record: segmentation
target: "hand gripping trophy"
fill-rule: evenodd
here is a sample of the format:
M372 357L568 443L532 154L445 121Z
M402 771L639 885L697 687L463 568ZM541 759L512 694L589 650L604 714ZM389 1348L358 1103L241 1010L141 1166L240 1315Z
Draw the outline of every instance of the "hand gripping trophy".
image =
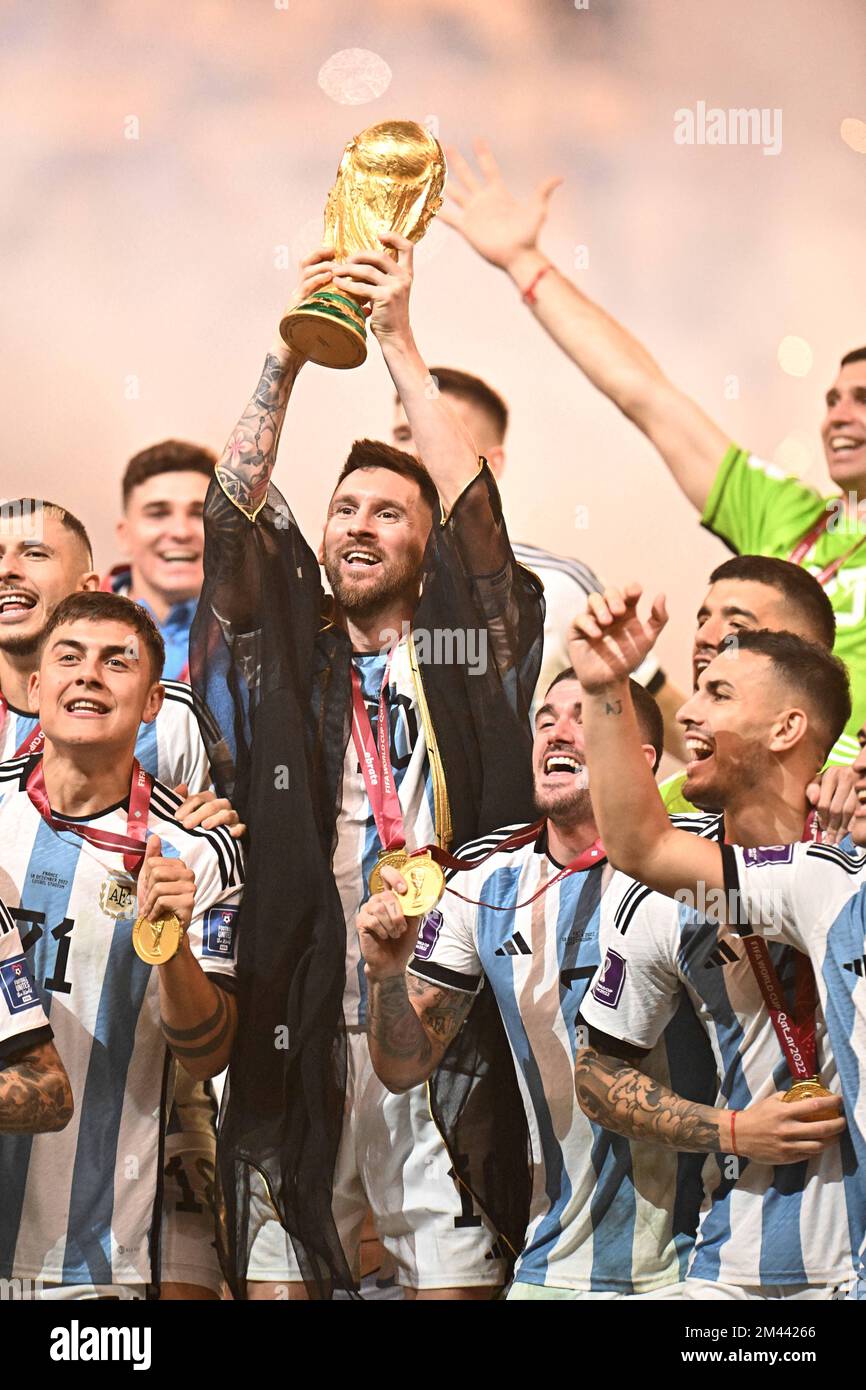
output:
M346 147L325 208L325 242L333 246L340 261L362 250L381 250L379 233L388 229L418 242L441 206L446 164L439 142L424 128L410 121L389 121L370 127L353 138ZM361 365L367 356L365 319L359 299L326 286L316 291L284 317L279 330L286 344L314 363L343 370Z

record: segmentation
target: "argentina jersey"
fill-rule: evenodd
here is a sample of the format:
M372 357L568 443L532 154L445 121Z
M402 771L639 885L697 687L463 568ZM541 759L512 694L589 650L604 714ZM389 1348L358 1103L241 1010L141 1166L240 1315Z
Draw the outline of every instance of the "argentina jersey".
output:
M42 819L24 789L34 760L20 759L0 765L0 889L21 934L23 951L74 1091L75 1114L60 1134L0 1136L0 1277L38 1278L48 1285L103 1287L157 1282L160 1275L160 1164L165 1120L172 1097L174 1070L160 1028L158 974L135 955L130 937L137 907L134 886L124 873L118 853L93 846L68 829L55 830ZM203 970L223 988L231 989L235 970L235 930L243 873L239 848L226 831L187 831L173 818L179 799L167 787L154 783L146 828L161 837L163 857L181 857L196 876L196 899L187 939ZM126 803L86 820L104 831L127 834Z
M182 783L187 785L191 793L209 789L211 781L207 755L196 713L193 692L189 684L166 680L161 682L166 693L162 708L154 721L140 726L135 752L138 761L149 774L172 788ZM38 716L9 706L0 731L0 762L14 758L23 743L37 728ZM200 717L208 719L208 714L198 705Z
M341 802L338 812L333 870L343 909L347 930L346 989L344 999L344 1018L347 1026L363 1026L366 1018L366 984L355 921L357 913L369 895L368 880L382 848L353 740L350 736L344 759ZM394 648L387 690L390 760L404 821L404 831L408 849L419 848L436 840L433 788L427 746L405 639ZM377 739L380 692L388 658L386 653L356 654L351 658L360 678L363 697L370 718L374 739Z
M621 875L621 884L606 898L603 911L612 921L613 934L602 972L591 987L583 1012L589 1025L636 1048L653 1048L684 996L690 999L713 1048L719 1082L715 1106L739 1110L791 1086L788 1069L748 957L735 929L709 924L696 910L701 904L676 903ZM851 1277L850 1225L859 1204L852 1180L854 1163L850 1138L843 1139L807 1162L774 1167L730 1154L708 1154L703 1168L704 1200L689 1278L738 1286L787 1285L834 1285ZM823 1084L838 1091L836 1067L820 1011L816 1019L817 1058ZM784 992L794 998L796 952L775 942L768 948ZM710 831L719 831L719 818L693 818Z
M601 961L601 907L613 873L604 861L554 882L560 867L547 855L544 835L525 846L499 851L476 868L449 876L449 888L488 905L474 906L449 892L424 921L409 971L433 983L475 993L484 983L493 990L509 1040L529 1126L534 1166L530 1221L515 1271L516 1282L587 1292L647 1293L678 1282L683 1276L697 1217L697 1175L672 1152L644 1144L635 1144L592 1123L579 1108L575 1097L574 1061L584 1033L579 1016L586 988ZM460 851L462 856L477 857L513 833L513 826ZM696 1062L696 1033L676 1052L684 1067ZM660 1079L670 1080L670 1065L663 1045L652 1061ZM529 901L546 882L552 886L533 902ZM677 1080L689 1091L687 1076L678 1073Z
M857 1165L847 1164L846 1175L850 1232L862 1282L866 1277L866 1086L866 854L858 847L850 853L839 847L817 844L801 844L767 849L723 848L726 889L738 895L741 922L751 923L738 929L742 936L751 931L786 942L809 955L814 967L819 996L838 1070L838 1080L830 1089L841 1090L848 1129L842 1139L852 1145Z

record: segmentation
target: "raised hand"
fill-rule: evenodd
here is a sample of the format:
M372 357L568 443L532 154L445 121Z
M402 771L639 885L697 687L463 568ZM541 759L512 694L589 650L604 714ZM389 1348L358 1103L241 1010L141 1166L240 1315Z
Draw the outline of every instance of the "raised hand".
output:
M341 264L334 263L333 288L369 301L371 311L368 322L371 331L384 348L388 343L409 344L412 340L409 316L409 300L413 276L413 242L395 232L382 232L380 236L383 245L393 247L397 254L396 259L385 252L363 251L357 253Z
M307 298L315 291L323 288L332 282L336 254L333 248L323 244L300 261L298 279L281 316L281 322L283 317ZM279 337L276 345L285 351L284 341Z
M852 766L830 766L806 788L807 799L816 812L824 843L836 844L846 836L851 819L859 805L855 787L859 775Z
M668 618L663 595L657 596L645 622L637 615L637 606L642 594L642 587L634 582L621 590L609 588L602 594L589 594L587 611L577 616L572 623L568 640L569 653L576 676L587 692L599 691L611 684L623 681L638 668L654 645Z
M505 184L494 156L486 142L476 140L474 147L480 173L476 174L467 160L454 147L446 150L449 172L447 190L450 200L439 214L444 222L458 231L476 251L490 263L507 271L522 254L536 249L539 233L547 215L551 196L562 181L560 177L550 177L541 181L528 199L519 202Z
M381 979L396 975L402 976L415 948L420 917L405 918L396 893L406 893L408 886L399 871L387 865L381 869L383 881L388 885L387 889L372 896L361 908L356 919L360 948L365 961L368 978Z
M152 922L173 912L184 928L188 927L192 917L195 897L195 879L192 870L179 858L163 858L160 836L151 834L146 844L144 857L138 879L138 913Z
M246 826L240 819L237 812L227 798L218 798L213 790L206 790L190 795L186 784L180 784L173 789L177 795L183 798L182 803L175 812L175 818L187 829L201 828L207 830L214 829L222 826L227 827L232 838L241 839L245 833Z

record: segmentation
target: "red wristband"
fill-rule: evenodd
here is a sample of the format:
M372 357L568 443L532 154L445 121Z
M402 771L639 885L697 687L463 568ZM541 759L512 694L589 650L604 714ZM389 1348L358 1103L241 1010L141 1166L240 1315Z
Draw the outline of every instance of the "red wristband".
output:
M538 270L526 290L522 292L522 298L525 303L529 305L535 304L536 300L536 287L545 274L553 268L551 264L547 263Z
M731 1139L731 1153L736 1156L738 1156L738 1151L736 1146L735 1123L735 1119L738 1112L735 1110L730 1110L730 1117Z

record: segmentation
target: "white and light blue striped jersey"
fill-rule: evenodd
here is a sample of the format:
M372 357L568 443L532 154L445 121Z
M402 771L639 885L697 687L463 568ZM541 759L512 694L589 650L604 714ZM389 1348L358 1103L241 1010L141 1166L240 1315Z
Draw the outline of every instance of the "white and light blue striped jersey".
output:
M17 1053L51 1040L52 1033L42 1006L40 996L24 953L19 931L4 902L0 901L0 1069Z
M449 892L423 922L409 971L444 987L476 993L485 979L496 997L512 1051L530 1133L534 1169L530 1222L514 1276L520 1282L583 1291L646 1293L681 1280L692 1244L699 1200L699 1163L654 1145L633 1143L593 1124L580 1110L575 1096L574 1061L584 1031L578 1018L587 985L602 957L600 906L617 877L605 862L557 881L533 904L527 901L559 872L541 837L524 847L500 851L476 868L449 876L449 887L492 906L471 906ZM687 1005L649 1064L659 1080L682 1087L695 1099L705 1098L712 1087L712 1068L706 1041ZM460 851L475 858L509 835L505 829Z
M333 870L345 917L347 933L346 979L344 1014L346 1026L363 1026L366 1013L366 985L355 922L358 911L369 895L368 881L381 849L372 810L353 741L350 736L344 759L341 802L338 812ZM387 693L390 759L404 820L404 828L408 849L420 848L436 840L432 779L423 725L405 638L394 648ZM379 697L387 660L387 654L355 654L352 659L358 673L375 740L377 736Z
M542 663L535 694L536 702L540 701L555 676L571 665L567 640L571 624L576 615L586 610L588 595L603 592L603 584L590 568L574 558L560 556L533 545L513 541L512 548L516 561L538 575L544 586L545 610ZM660 671L656 657L651 653L633 674L642 685L648 685Z
M99 1286L156 1282L159 1276L160 1159L165 1121L172 1095L174 1070L160 1028L158 974L135 954L130 940L137 904L118 853L88 845L70 830L53 830L41 817L23 789L33 761L22 758L0 765L0 881L72 1086L76 1112L67 1128L58 1134L0 1137L0 1277L40 1278L47 1283ZM191 949L207 975L231 989L235 970L235 930L243 873L240 849L225 829L188 831L173 818L179 800L169 788L154 782L147 831L160 835L164 857L181 857L195 875L197 900L188 934ZM122 803L87 821L103 829L126 835L127 807Z
M153 723L141 725L135 751L139 762L149 774L170 787L185 783L192 793L212 788L207 754L195 712L193 691L187 683L166 680L162 682L166 693L163 706ZM36 728L39 716L9 707L0 730L0 762L14 758L22 743ZM202 711L201 718L208 719L207 711Z
M739 919L770 940L779 938L807 954L813 963L820 1000L837 1065L850 1141L858 1164L848 1179L851 1190L849 1204L852 1239L859 1258L861 1279L866 1277L866 1048L866 853L859 850L850 853L839 847L815 843L760 849L723 848L726 888L739 908ZM740 936L749 929L739 926Z
M720 1082L716 1106L741 1110L792 1085L784 1057L746 952L734 929L710 925L693 910L623 877L626 891L606 897L602 913L611 913L615 935L598 978L591 984L582 1013L592 1027L639 1048L653 1048L684 996L690 999L712 1045ZM703 1173L705 1194L689 1277L740 1286L779 1285L833 1285L851 1277L852 1258L849 1226L858 1205L850 1176L854 1161L850 1141L845 1138L810 1161L776 1167L727 1154L708 1154ZM816 1019L817 1052L823 1083L838 1091L836 1069L820 1012ZM786 996L793 998L796 952L774 943L769 950Z

